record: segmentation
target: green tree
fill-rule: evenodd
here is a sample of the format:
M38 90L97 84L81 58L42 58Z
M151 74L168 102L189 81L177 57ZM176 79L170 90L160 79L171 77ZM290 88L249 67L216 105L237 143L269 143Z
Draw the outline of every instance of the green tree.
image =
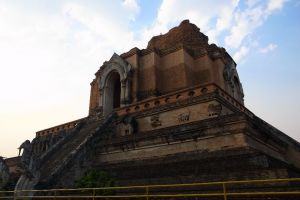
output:
M87 172L85 176L81 177L76 183L76 187L79 188L97 188L114 187L115 185L115 180L108 172L94 169L92 169ZM114 190L97 190L96 194L99 195L111 195L115 193Z

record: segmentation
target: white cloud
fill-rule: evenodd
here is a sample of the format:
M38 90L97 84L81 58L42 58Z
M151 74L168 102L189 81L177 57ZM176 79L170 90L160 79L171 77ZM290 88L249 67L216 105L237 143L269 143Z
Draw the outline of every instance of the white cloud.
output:
M242 60L251 49L245 43L245 38L249 37L256 29L264 23L267 17L284 6L285 0L271 0L267 2L258 0L248 0L246 8L241 8L239 0L229 0L201 1L163 0L158 11L156 19L151 26L145 26L140 32L131 30L130 26L137 18L141 10L137 0L87 1L53 1L49 7L45 7L43 3L36 1L33 6L22 2L0 0L1 4L0 9L0 56L0 89L1 93L0 104L0 110L1 132L10 135L16 135L14 141L20 142L26 138L31 138L36 130L67 121L86 114L88 108L89 88L88 82L94 78L94 74L104 60L109 59L113 52L122 53L135 46L143 48L152 36L164 33L184 19L188 19L209 36L211 42L222 43L225 37L225 48L238 49L233 56L236 61ZM32 127L25 129L12 129L16 120L21 127ZM34 117L32 121L24 120L27 116ZM22 115L12 115L21 111ZM0 151L4 148L1 142Z
M267 7L267 11L269 12L273 12L273 11L282 9L282 8L284 4L287 0L269 0Z
M210 41L217 43L217 39L220 34L225 30L229 29L232 26L233 16L234 13L237 8L238 4L239 1L230 1L232 2L228 4L223 7L222 8L219 13L217 17L217 20L215 26L213 26L208 32L207 30L207 34L210 38Z
M215 42L217 41L217 38L221 32L229 28L230 28L233 14L238 5L239 0L224 1L220 0L214 1L204 1L193 0L189 1L173 0L163 0L158 12L157 18L151 27L146 27L143 33L143 38L149 38L155 35L168 31L170 27L176 26L183 20L188 19L199 27L201 31L208 34L210 41ZM212 21L216 21L213 24Z
M32 6L25 3L15 3L15 1L1 1L0 12L0 56L0 89L1 93L0 104L0 116L1 126L0 132L7 135L1 135L0 153L5 152L7 156L14 156L16 151L12 151L24 140L33 138L35 131L74 119L83 117L87 114L90 88L89 84L103 61L109 59L113 52L121 53L128 50L135 45L134 35L129 26L139 13L139 5L134 1L110 1L108 5L105 0L90 4L79 1L67 1L51 4L51 8L40 6L39 2L33 5L40 8L33 10Z
M225 39L225 44L230 47L234 48L238 48L242 43L246 37L247 36L249 35L257 28L263 23L267 15L266 14L263 7L261 6L256 6L256 7L245 9L247 10L240 11L235 14L235 24L231 27L230 34L231 35L226 36Z
M247 0L247 6L250 8L258 4L261 0Z
M243 46L234 54L233 59L237 62L241 61L248 53L249 52L249 48L245 46Z
M136 0L124 0L123 2L123 6L128 9L128 10L130 14L130 18L132 21L136 21L135 20L136 15L140 12L140 8Z
M257 28L260 27L273 12L280 9L284 6L285 0L271 0L267 1L257 0L247 0L245 8L239 5L242 3L238 0L224 1L211 1L201 2L194 0L190 1L170 0L163 0L158 12L157 18L151 27L145 28L143 34L144 41L140 42L145 45L146 43L152 36L167 32L172 27L179 24L179 22L185 19L190 19L191 22L196 24L201 30L203 32L209 36L209 42L218 44L222 43L221 36L224 38L225 48L230 51L239 55L241 50L245 50L246 46L249 46L248 41ZM242 59L241 55L237 58ZM242 45L245 48L241 48Z
M271 43L265 47L259 49L259 52L265 54L271 51L272 51L277 48L277 45L272 43Z
M270 15L275 11L281 9L286 1L284 0L270 0L266 3L268 4L260 3L259 1L255 0L249 0L247 3L248 7L244 10L240 10L235 13L235 20L234 24L231 28L230 33L230 35L226 36L225 39L225 44L230 47L233 48L238 48L243 42L245 38L255 31L258 27L262 25L269 16Z
M81 39L80 36L84 36L94 37L89 40L93 43L88 44L90 47L97 46L102 48L97 48L99 52L99 50L108 48L112 50L121 52L126 51L134 45L133 32L129 28L129 24L132 19L134 19L135 15L132 15L131 9L128 10L128 6L130 8L136 4L130 3L134 1L125 1L121 6L117 4L113 5L110 4L109 6L105 5L94 8L90 6L86 6L85 4L69 3L64 6L64 13L72 23L79 23L84 27L74 33L78 34L76 38ZM86 32L82 35L81 31ZM115 12L111 12L113 9ZM95 40L97 42L95 45Z

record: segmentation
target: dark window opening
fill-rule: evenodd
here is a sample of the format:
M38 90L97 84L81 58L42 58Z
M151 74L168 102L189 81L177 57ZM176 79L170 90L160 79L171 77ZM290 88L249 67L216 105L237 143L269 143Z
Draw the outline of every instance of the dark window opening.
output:
M120 80L120 76L118 75L115 80L114 86L113 101L113 108L119 108L120 106L120 99L121 87Z

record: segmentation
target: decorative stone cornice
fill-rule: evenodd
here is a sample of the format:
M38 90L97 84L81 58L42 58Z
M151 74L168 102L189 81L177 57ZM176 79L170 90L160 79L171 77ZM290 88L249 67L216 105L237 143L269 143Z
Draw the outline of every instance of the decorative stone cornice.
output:
M87 117L82 118L77 120L72 121L62 124L49 128L42 130L36 132L36 137L47 136L53 134L55 134L59 132L65 130L69 130L70 128L70 130L74 128L81 122L87 119Z
M251 117L253 116L253 113L248 110L247 108L218 86L212 83L209 84L201 85L177 91L173 93L168 94L155 97L140 101L137 103L131 104L127 106L120 108L116 110L119 116L130 114L133 114L137 116L145 116L150 115L154 113L165 111L167 110L194 104L201 102L208 101L219 98L223 102L238 112L242 112Z
M137 142L143 140L149 140L155 138L164 138L166 143L183 140L188 140L192 139L197 140L197 138L202 137L216 135L225 133L223 131L219 132L217 131L213 133L207 130L213 127L225 127L225 125L234 122L240 122L248 120L246 116L242 113L235 113L229 115L217 117L218 118L211 118L200 121L193 122L186 124L182 124L170 127L143 132L137 132L136 134L123 137L113 137L113 135L109 141L109 144L107 144L107 140L102 140L99 144L99 146L103 147L103 145L111 145L115 146L124 145L128 143ZM231 130L231 134L242 132L240 128L236 130Z
M129 76L130 78L131 72L133 68L130 64L125 61L125 60L115 53L114 53L110 60L103 63L102 67L100 69L96 74L100 76L101 77L99 80L99 88L103 90L105 78L111 71L118 71L118 72L120 76L121 82L126 80Z

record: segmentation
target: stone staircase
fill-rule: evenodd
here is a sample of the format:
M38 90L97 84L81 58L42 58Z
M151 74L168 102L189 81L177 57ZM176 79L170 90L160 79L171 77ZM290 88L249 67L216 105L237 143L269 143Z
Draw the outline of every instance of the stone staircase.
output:
M73 150L75 150L80 146L82 142L84 142L86 137L94 130L96 129L99 124L98 120L93 122L87 123L71 140L61 147L61 149L58 153L54 154L51 154L47 160L42 164L41 172L41 180L42 180L46 179L50 174L48 173L55 170L63 163L67 157L77 152Z
M47 187L51 185L51 181L59 176L65 170L69 163L89 145L95 135L101 134L101 133L111 122L115 115L111 114L104 119L99 120L85 119L75 131L67 136L57 143L54 147L50 149L41 156L39 160L36 168L35 177L33 178L25 174L22 174L14 190L19 190L41 188Z

